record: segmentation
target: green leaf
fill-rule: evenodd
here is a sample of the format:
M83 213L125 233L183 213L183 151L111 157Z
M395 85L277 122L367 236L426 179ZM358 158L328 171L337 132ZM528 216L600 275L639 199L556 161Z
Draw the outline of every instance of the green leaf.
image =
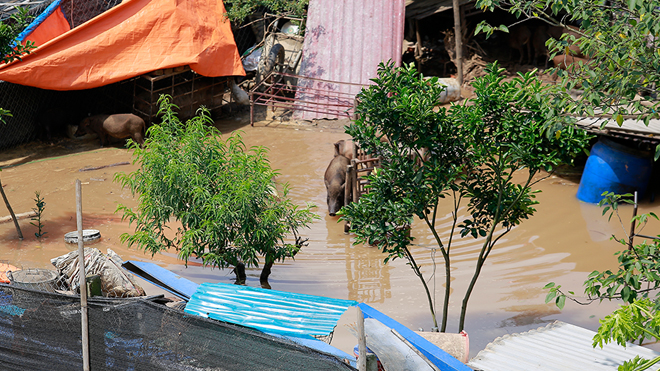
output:
M557 306L560 310L564 308L565 304L566 296L562 296L564 295L557 297L556 304Z
M619 126L622 126L623 122L623 120L624 120L622 115L620 114L618 114L614 117L616 117L616 121Z
M545 302L546 304L553 300L556 296L557 298L557 291L551 290L553 291L548 292L547 296L546 294Z

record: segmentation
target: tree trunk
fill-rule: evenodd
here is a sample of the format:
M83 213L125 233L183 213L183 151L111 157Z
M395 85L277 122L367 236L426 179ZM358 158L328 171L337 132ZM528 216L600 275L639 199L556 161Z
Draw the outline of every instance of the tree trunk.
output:
M13 220L20 240L23 240L23 236L17 219L10 205L5 193L2 185L0 180L0 193L1 193L4 200L6 206Z
M271 286L269 284L268 279L271 273L271 269L273 265L274 262L264 263L260 277L260 281L262 288L269 289L271 289Z
M246 281L245 265L241 262L240 262L235 266L234 270L235 276L236 274L236 279L235 284L240 285L244 285Z
M461 21L459 0L453 0L452 3L454 19L455 48L456 52L455 51L456 59L454 62L456 66L457 70L457 75L456 79L461 86L463 82L463 70L462 66L463 58L463 46L462 37L463 35Z

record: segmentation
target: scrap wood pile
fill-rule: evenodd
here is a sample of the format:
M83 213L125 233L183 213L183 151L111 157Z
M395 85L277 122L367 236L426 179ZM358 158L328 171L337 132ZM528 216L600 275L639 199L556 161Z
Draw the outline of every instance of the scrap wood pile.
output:
M122 263L121 257L109 248L106 255L96 248L85 248L84 253L85 271L87 276L92 275L99 275L101 282L101 289L103 296L110 297L130 297L145 296L145 292L132 275L121 267ZM52 259L51 262L57 269L59 273L69 290L75 292L79 292L79 264L78 251L73 251L69 253Z

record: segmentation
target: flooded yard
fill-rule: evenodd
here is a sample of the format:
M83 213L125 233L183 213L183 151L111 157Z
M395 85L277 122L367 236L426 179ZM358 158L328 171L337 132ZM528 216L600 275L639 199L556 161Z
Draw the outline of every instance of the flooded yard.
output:
M599 207L578 201L575 196L580 175L580 168L560 176L552 176L539 183L537 213L500 241L487 261L470 301L466 323L472 357L498 336L527 330L560 320L595 330L601 317L614 310L616 303L606 303L583 306L568 302L563 311L543 302L546 294L542 287L553 280L578 294L582 292L582 283L591 271L617 268L614 254L620 246L608 238L614 233L622 237L623 230L614 218L609 223ZM302 234L309 239L309 244L292 260L275 265L269 281L272 289L355 300L369 304L412 329L430 330L432 323L423 288L405 261L397 259L384 266L382 253L374 247L352 245L353 237L343 233L343 223L337 223L337 218L328 216L323 174L333 155L333 142L348 137L336 123L312 126L251 127L244 122L234 121L217 124L224 133L240 127L247 146L262 145L268 147L270 161L280 174L278 181L289 182L292 187L291 196L296 204L311 202L319 206L314 210L321 218ZM131 152L122 148L99 148L98 141L65 140L53 145L32 143L0 153L0 178L15 213L27 212L35 207L34 192L39 190L46 203L43 219L45 235L40 242L33 234L38 230L25 219L20 222L25 239L19 242L12 222L0 224L0 259L23 268L53 268L50 259L76 249L76 245L67 245L63 239L64 233L76 230L74 181L79 178L83 183L84 228L100 229L103 239L93 246L104 251L110 247L125 260L152 261L195 282L233 282L233 274L228 270L204 268L197 262L190 262L186 268L173 251L152 256L126 246L120 242L120 235L133 229L114 212L119 202L133 207L137 203L129 192L113 182L114 173L135 171L136 165L124 165L80 172L81 168L115 164L131 160ZM467 238L456 242L451 253L453 264L453 291L450 304L449 331L457 331L461 300L474 270L474 261L480 248L480 241ZM439 305L442 300L444 276L442 255L434 250L434 240L422 223L414 223L412 233L416 240L413 253L420 264ZM350 354L356 341L343 326L355 320L355 314L352 310L342 317L332 344ZM660 215L660 204L643 200L640 212L653 211ZM248 271L248 286L259 286L259 269ZM660 233L660 223L654 223L642 232L652 236ZM626 230L632 209L622 208ZM450 224L440 222L442 234L448 234ZM163 292L153 286L145 284L148 293ZM3 205L0 216L9 215ZM449 220L447 215L439 215L440 219Z

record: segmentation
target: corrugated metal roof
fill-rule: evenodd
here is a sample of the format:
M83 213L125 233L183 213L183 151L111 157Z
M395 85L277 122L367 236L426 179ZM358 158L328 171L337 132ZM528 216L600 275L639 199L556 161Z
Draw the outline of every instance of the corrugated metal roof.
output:
M406 0L405 4L406 8L406 18L418 19L422 19L437 13L452 9L452 0ZM474 0L460 0L459 4L463 5L467 3L474 2Z
M550 325L526 332L500 337L492 342L467 364L474 369L486 371L547 370L569 371L614 370L625 361L632 359L637 355L649 359L660 356L658 352L637 345L629 344L625 348L614 343L606 344L602 349L598 347L592 348L593 338L596 332L560 321L556 321ZM657 370L660 365L656 365L649 370Z
M586 129L597 133L602 132L611 134L615 134L619 133L646 138L651 138L660 139L660 120L656 119L650 120L647 127L644 122L636 119L627 119L623 120L622 125L618 125L615 120L599 118L578 118L577 125ZM605 120L606 123L602 130L600 128Z
M205 317L258 329L265 332L283 335L307 337L312 336L326 336L333 332L338 320L348 307L356 305L356 301L338 299L243 286L219 283L202 283L186 306L185 312Z
M369 84L369 80L376 77L378 64L391 59L399 66L401 62L404 25L405 17L404 0L311 0L309 6L308 15L300 74L305 77L344 83ZM336 103L327 97L334 92L349 93L354 96L361 90L360 86L336 84L316 81L313 86L305 86L305 91L323 91L327 93L297 97L303 101ZM313 112L297 111L296 118L308 119L339 116Z

